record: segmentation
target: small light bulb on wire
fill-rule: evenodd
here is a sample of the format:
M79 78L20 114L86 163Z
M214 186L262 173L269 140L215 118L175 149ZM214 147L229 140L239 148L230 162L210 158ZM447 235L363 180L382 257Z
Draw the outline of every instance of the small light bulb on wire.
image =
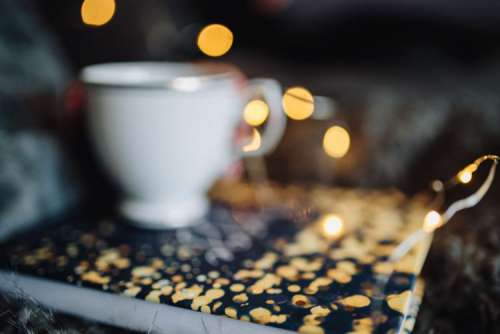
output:
M441 227L449 222L457 212L473 207L479 203L489 190L494 180L496 170L500 157L496 155L486 155L477 159L459 172L450 180L446 183L437 180L432 182L431 187L436 193L438 199L444 199L445 190L449 187L457 186L457 181L463 184L469 183L472 179L473 174L484 161L493 161L487 177L480 187L472 194L464 198L453 202L442 214L435 210L430 210L424 218L422 227L410 234L401 242L395 248L385 261L391 265L391 271L378 278L378 282L374 288L374 295L378 297L372 305L372 318L375 324L377 318L376 316L380 311L383 304L376 301L385 300L379 296L383 295L387 284L394 271L394 264L401 260L410 251L421 242L429 237L436 229Z
M457 176L460 182L464 184L465 184L469 183L472 179L472 173L466 170L462 170Z
M320 220L322 232L324 236L330 239L336 239L343 235L344 229L344 224L343 220L340 216L333 214L325 214Z
M472 180L473 174L477 169L478 166L475 161L475 163L470 164L462 170L457 174L457 177L460 183L465 184L467 184Z
M483 162L489 160L493 162L486 179L477 191L467 197L454 202L441 214L434 210L429 211L425 216L422 228L411 234L397 246L388 259L389 262L395 262L399 260L405 255L417 244L438 228L444 225L458 212L468 208L474 207L485 195L491 186L493 182L497 165L500 157L495 155L486 155L477 159L459 172L456 176L460 181L460 175L465 172L469 173L465 179L466 181L470 175L471 178L473 174ZM445 183L438 184L435 180L432 184L433 189L440 195L444 196L445 187L440 186ZM455 185L451 182L447 182L452 186Z
M442 225L443 222L441 214L434 210L430 210L426 215L424 219L424 223L422 228L425 232L430 233Z

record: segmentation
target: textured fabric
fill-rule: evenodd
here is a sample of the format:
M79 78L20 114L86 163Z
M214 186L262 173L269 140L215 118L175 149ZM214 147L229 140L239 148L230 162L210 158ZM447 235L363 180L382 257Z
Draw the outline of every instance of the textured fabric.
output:
M7 238L10 234L49 217L61 212L75 200L77 191L73 188L74 182L70 181L62 155L54 138L35 127L33 117L30 112L23 108L23 104L16 100L0 97L0 240Z
M7 238L10 234L64 210L75 197L74 182L70 182L65 176L67 168L64 159L53 135L41 128L41 119L49 116L47 111L53 112L70 76L65 62L51 36L31 10L31 3L24 1L1 1L0 6L0 240Z

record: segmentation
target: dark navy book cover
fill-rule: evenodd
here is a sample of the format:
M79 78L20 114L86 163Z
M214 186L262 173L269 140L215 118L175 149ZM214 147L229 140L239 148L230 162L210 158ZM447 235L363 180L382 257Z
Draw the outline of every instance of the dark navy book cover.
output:
M141 230L122 218L78 212L60 218L58 222L20 236L0 246L0 265L5 277L23 276L105 294L119 295L154 303L302 333L358 333L411 331L409 316L418 310L416 303L422 293L417 278L430 242L419 246L392 269L383 260L404 236L417 228L424 211L420 201L407 199L397 192L369 191L317 188L297 197L295 189L274 189L276 200L258 208L245 194L228 198L215 192L210 214L193 227L163 231ZM381 297L375 294L376 275L391 274Z

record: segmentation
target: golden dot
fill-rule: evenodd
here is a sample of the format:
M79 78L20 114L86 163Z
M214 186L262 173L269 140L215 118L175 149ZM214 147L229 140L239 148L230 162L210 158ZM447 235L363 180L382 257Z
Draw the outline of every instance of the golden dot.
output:
M245 288L246 287L242 284L237 283L230 285L230 290L234 292L240 292L244 290Z
M342 218L336 215L330 214L328 214L321 218L321 223L322 231L325 236L329 238L336 238L340 237L343 233L344 229L344 224Z
M352 276L338 269L329 269L327 273L327 276L332 279L339 283L344 284L348 283L352 280Z
M146 266L139 266L132 269L132 276L137 277L148 277L153 275L156 271L156 269L152 267Z
M81 7L81 14L82 20L85 24L95 26L101 26L107 23L111 20L114 15L116 7L115 0L85 0Z
M145 297L145 300L156 303L160 303L160 297L162 296L162 292L161 291L153 290Z
M199 33L197 39L197 44L200 50L205 54L212 57L219 57L223 55L229 51L233 43L233 34L230 29L223 25L219 24L211 24L204 27Z
M432 210L427 213L424 219L423 230L428 233L432 232L443 224L443 221L441 215L436 211Z
M134 297L141 292L141 287L132 287L123 291L123 294L130 297Z
M212 300L217 299L218 299L224 296L225 293L224 290L220 289L211 289L207 290L205 295Z
M347 307L358 308L360 308L365 307L370 305L371 301L367 296L361 295L352 295L337 301L339 303Z
M270 321L272 313L268 310L264 308L260 307L253 309L252 309L249 313L252 318L257 322L261 324L266 324Z
M334 158L340 158L344 156L348 152L350 145L350 137L348 132L343 127L337 126L331 126L326 132L323 139L323 148L327 155Z
M387 303L390 308L401 313L402 314L406 314L410 305L411 295L412 297L412 292L408 290L398 294L388 295L386 299L387 299Z
M269 113L269 108L266 102L259 100L251 100L245 107L243 117L246 123L253 126L258 126L264 123L268 117Z
M312 325L306 324L307 325L302 325L298 330L299 333L302 334L324 334L325 332L322 328L316 325Z
M248 294L242 293L234 296L232 300L237 303L243 303L248 301L248 296L246 295Z
M232 307L226 307L224 311L225 315L231 318L236 319L237 319L237 310Z
M296 306L307 308L311 307L312 305L308 297L304 295L298 294L299 295L294 295L292 298L292 304L294 304Z
M312 94L306 89L302 87L292 87L287 90L283 96L282 102L284 110L288 117L295 120L303 120L311 116L314 110L314 100Z
M251 152L256 151L260 148L261 144L261 136L259 132L255 129L253 129L253 133L251 141L242 148L243 152Z
M331 312L327 307L319 306L315 306L309 311L313 314L317 314L315 315L326 317L327 315L331 313Z

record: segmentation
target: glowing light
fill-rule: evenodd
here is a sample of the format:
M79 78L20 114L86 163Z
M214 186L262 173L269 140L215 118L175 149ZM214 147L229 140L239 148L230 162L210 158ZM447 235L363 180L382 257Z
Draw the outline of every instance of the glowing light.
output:
M230 29L223 25L219 24L212 24L205 27L199 32L197 40L197 44L200 50L205 54L212 57L219 57L227 53L231 49L233 42L233 34Z
M253 129L253 131L252 140L242 148L243 152L251 152L256 151L260 148L261 144L261 136L259 132L255 129Z
M296 120L302 120L306 119L311 116L314 111L314 100L312 94L306 89L302 87L291 87L284 93L282 101L283 107L285 112L289 118Z
M432 232L443 224L443 220L441 214L440 214L436 211L432 210L427 213L424 219L423 230L428 233Z
M461 183L465 184L469 183L472 179L473 174L477 169L477 165L475 164L470 164L457 174L458 179Z
M81 7L81 17L83 22L88 25L97 26L101 26L107 23L111 20L114 15L116 7L115 0L85 0Z
M442 181L438 180L434 180L431 185L432 189L436 192L440 192L444 189L444 185Z
M340 158L344 156L348 152L350 145L350 137L348 132L343 127L337 126L333 126L326 131L323 140L323 148L326 154L334 158Z
M469 183L472 179L472 174L470 171L464 170L458 174L458 178L461 183L465 184Z
M471 164L470 164L464 169L466 170L470 172L470 173L474 173L477 170L478 166L477 164L473 163Z
M266 102L259 100L251 100L245 107L243 117L246 123L253 126L259 126L265 122L269 114L269 108Z
M338 216L333 214L327 214L321 218L321 228L324 235L329 238L334 238L334 239L338 238L343 234L344 228L344 223L341 217Z

